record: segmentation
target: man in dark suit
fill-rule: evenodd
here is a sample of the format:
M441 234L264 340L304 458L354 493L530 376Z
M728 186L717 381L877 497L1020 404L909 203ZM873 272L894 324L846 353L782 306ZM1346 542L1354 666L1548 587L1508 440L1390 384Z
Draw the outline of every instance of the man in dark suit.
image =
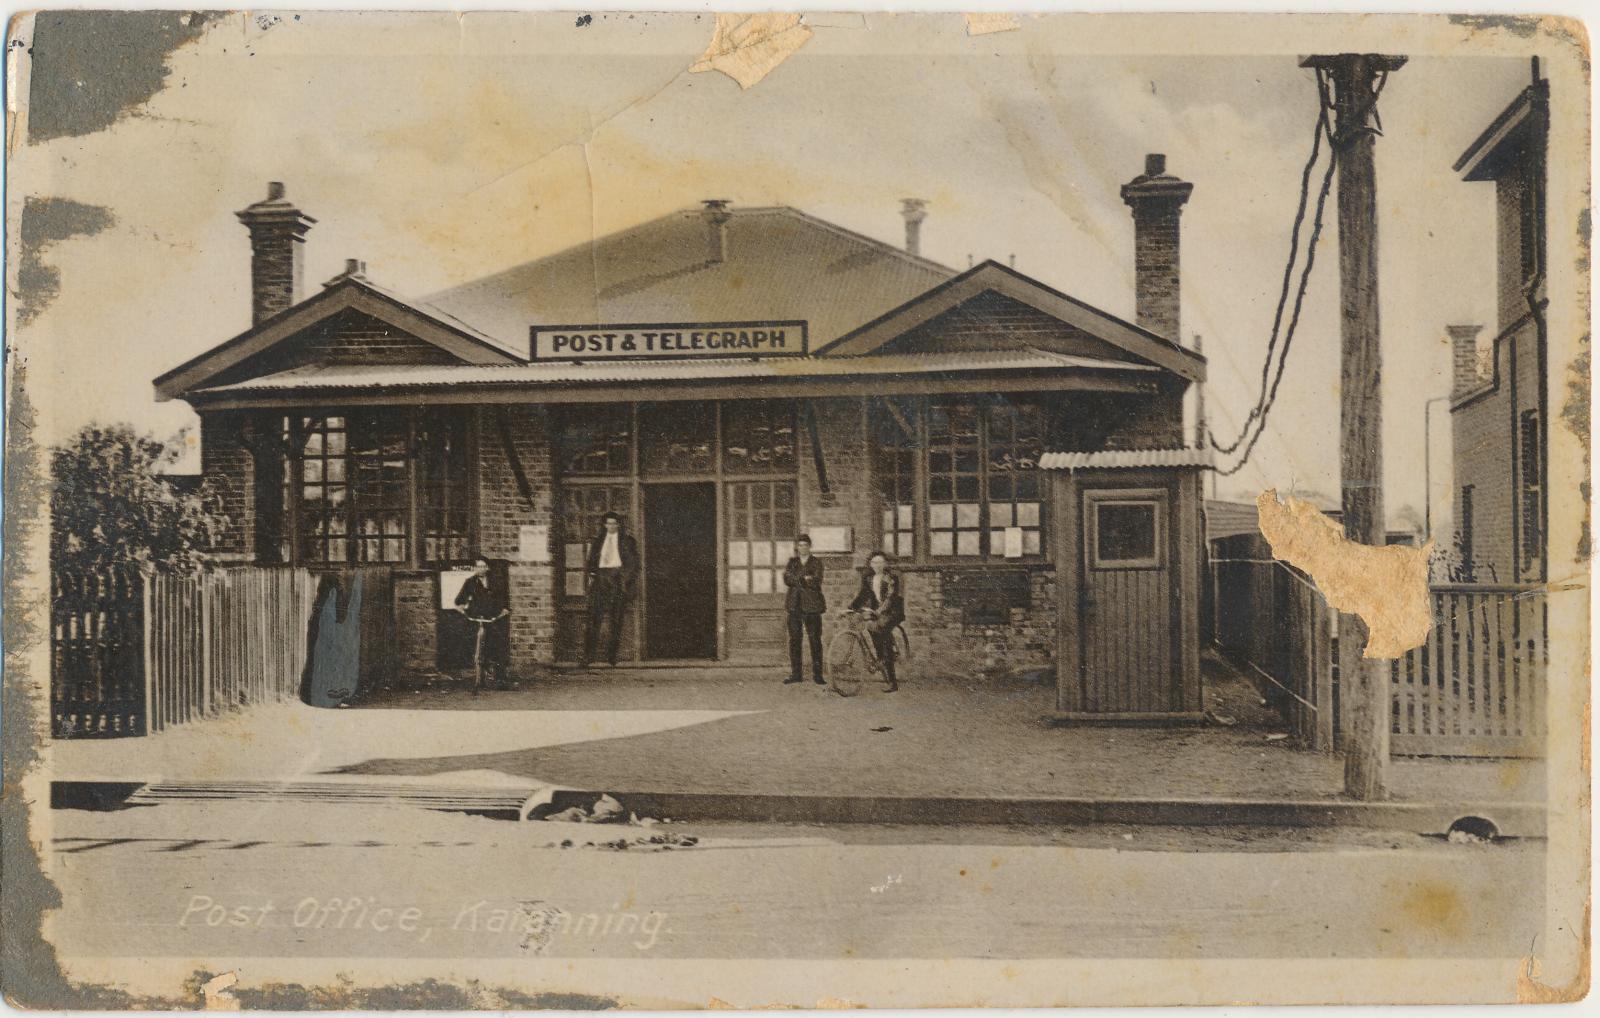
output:
M894 628L904 621L904 605L900 578L890 570L887 553L876 551L869 557L869 567L862 575L861 587L850 608L868 614L868 630L876 653L883 667L889 693L898 690L895 666Z
M821 623L827 605L822 591L823 569L822 562L811 554L811 541L808 535L802 534L795 539L795 554L786 565L783 577L787 589L786 604L788 619L790 675L785 684L802 682L802 630L808 638L812 664L813 682L823 685Z
M620 515L608 511L603 518L603 528L590 542L586 566L588 586L588 617L581 666L588 667L593 659L602 622L606 622L608 631L607 659L612 666L616 665L623 618L634 589L639 569L637 545L632 537L622 532Z
M475 627L475 676L473 695L478 694L485 672L489 673L495 684L504 687L506 679L506 627L503 623L510 613L504 592L492 581L488 559L479 557L474 560L473 572L461 586L455 599L455 605Z

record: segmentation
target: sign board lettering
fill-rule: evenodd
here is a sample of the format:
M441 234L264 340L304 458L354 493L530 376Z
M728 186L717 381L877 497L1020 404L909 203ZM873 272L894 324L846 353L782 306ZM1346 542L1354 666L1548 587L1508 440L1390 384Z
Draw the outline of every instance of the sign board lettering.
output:
M618 324L608 325L535 327L531 328L531 351L535 361L649 360L700 358L760 358L805 356L808 352L808 334L806 321L761 321L753 322L666 324Z

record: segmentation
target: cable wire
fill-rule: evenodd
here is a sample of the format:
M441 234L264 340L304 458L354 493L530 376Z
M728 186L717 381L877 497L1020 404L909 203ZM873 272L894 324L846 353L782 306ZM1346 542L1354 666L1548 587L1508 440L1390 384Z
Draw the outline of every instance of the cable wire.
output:
M1283 316L1288 300L1300 244L1300 235L1309 202L1311 178L1320 154L1322 138L1327 131L1327 106L1320 98L1322 94L1322 72L1318 69L1319 101L1319 115L1315 124L1312 150L1302 172L1299 198L1291 231L1290 252L1284 271L1268 345L1261 372L1260 390L1257 399L1233 441L1225 445L1218 443L1214 436L1210 436L1210 443L1214 449L1229 456L1244 443L1250 432L1250 427L1261 415L1269 382L1274 353L1279 340Z

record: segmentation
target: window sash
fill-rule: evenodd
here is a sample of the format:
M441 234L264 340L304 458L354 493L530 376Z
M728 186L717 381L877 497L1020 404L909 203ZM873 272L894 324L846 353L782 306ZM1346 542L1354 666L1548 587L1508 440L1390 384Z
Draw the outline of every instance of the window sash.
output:
M464 412L397 408L351 412L334 409L279 418L284 451L276 484L283 509L280 533L269 541L277 546L279 560L307 566L337 566L353 564L429 565L467 559L472 552L471 418Z
M873 448L879 548L912 562L1039 562L1048 560L1048 480L1037 465L1048 436L1049 414L1044 404L987 399L961 400L919 400L902 414L917 429L909 501L901 502L904 472L885 439L899 429L888 410L876 403L869 407L868 431ZM1009 527L1021 527L1021 556L1006 557L1006 534Z

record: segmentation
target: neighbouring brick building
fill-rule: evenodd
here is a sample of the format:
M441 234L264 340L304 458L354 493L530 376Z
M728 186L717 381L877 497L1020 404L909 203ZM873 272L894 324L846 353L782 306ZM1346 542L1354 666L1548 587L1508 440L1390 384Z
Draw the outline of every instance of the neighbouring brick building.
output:
M798 533L809 532L826 566L829 604L847 604L870 550L888 550L904 578L919 667L971 673L1054 665L1062 715L1198 716L1199 476L1207 458L1184 444L1183 394L1204 378L1204 359L1179 343L1179 216L1191 190L1155 157L1121 192L1135 219L1138 324L1127 323L992 261L958 273L917 253L925 203L905 201L906 246L888 245L788 208L735 208L716 200L416 301L375 285L357 260L308 299L299 294L300 250L313 223L273 183L267 198L238 214L252 234L253 327L155 380L158 398L186 400L201 415L203 473L224 488L233 525L228 551L242 560L333 570L382 567L394 608L394 668L425 673L442 665L441 577L479 553L503 563L510 594L512 670L556 673L578 655L585 612L584 554L604 512L618 511L641 545L641 582L625 625L624 658L644 665L782 664L785 651L782 570Z
M1548 428L1545 217L1548 81L1535 78L1468 148L1453 167L1468 181L1495 184L1497 232L1495 251L1497 317L1491 336L1475 324L1448 327L1453 349L1453 379L1450 400L1453 439L1455 580L1482 583L1536 583L1547 579L1547 432Z

